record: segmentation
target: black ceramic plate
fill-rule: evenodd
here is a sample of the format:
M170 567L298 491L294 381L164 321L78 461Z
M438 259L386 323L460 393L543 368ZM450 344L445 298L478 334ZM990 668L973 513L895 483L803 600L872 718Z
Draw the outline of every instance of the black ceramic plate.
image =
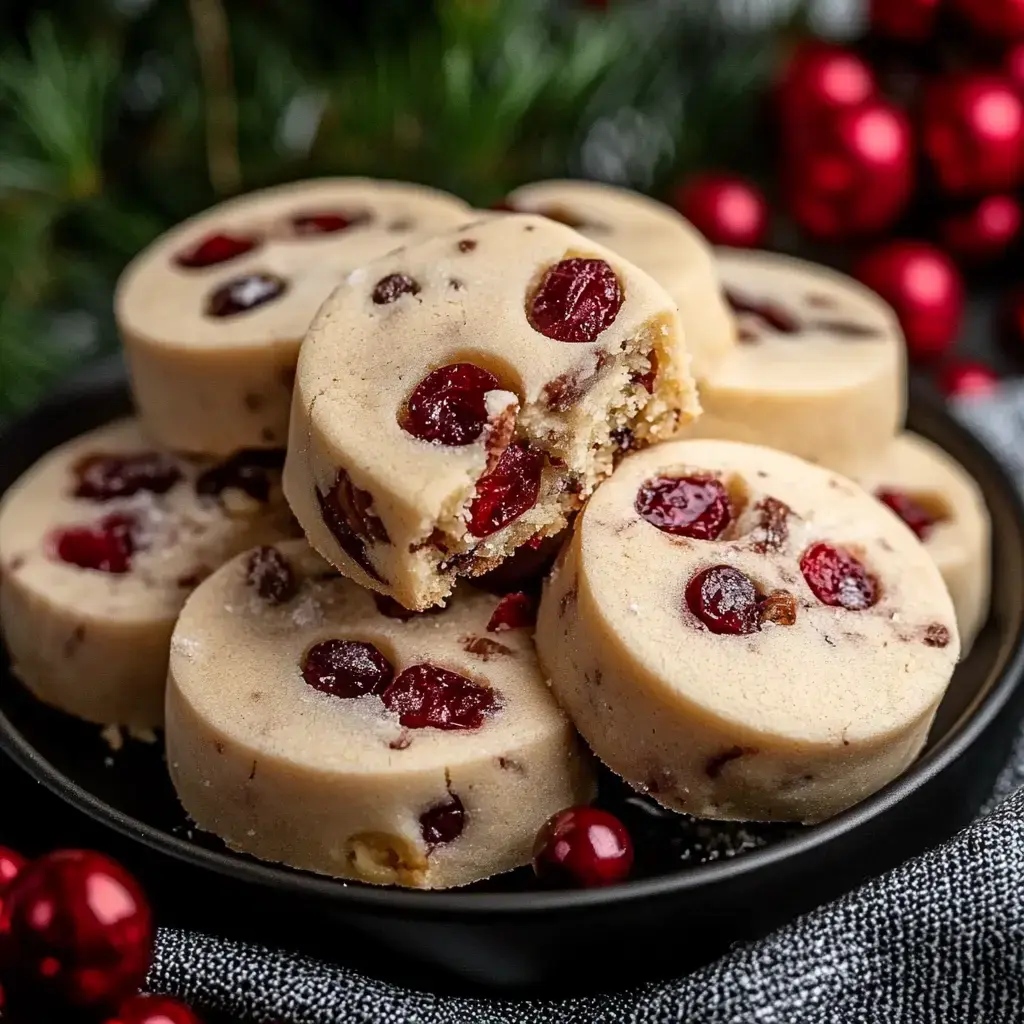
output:
M995 550L993 613L969 658L959 668L938 714L926 754L904 777L855 809L814 828L779 826L716 826L665 813L606 778L600 801L627 819L638 845L638 878L615 889L585 892L542 892L525 870L468 890L433 893L402 891L344 883L259 863L191 830L171 790L159 745L130 744L114 755L91 727L36 704L12 678L0 659L0 743L21 767L67 802L104 825L227 886L241 887L266 924L266 937L279 939L284 919L319 937L318 952L345 958L353 934L380 962L428 969L432 974L507 989L586 988L683 969L719 954L730 942L756 935L951 835L975 815L1006 755L1024 695L1020 685L1024 608L1024 516L1012 485L985 450L949 417L937 400L917 395L912 404L911 427L946 448L978 478L992 512ZM49 448L130 408L127 391L117 364L101 366L10 427L0 441L0 492Z

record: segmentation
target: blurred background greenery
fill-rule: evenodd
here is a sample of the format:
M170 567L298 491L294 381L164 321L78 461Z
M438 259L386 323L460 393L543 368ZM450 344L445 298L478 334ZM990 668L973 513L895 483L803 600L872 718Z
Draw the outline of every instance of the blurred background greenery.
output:
M524 180L566 174L600 178L659 194L696 166L734 166L755 177L769 165L770 140L763 115L764 84L799 25L828 5L772 0L341 0L328 3L264 0L58 0L5 4L0 53L0 416L30 402L59 372L117 344L110 307L115 278L132 255L166 227L228 195L288 179L327 174L364 174L423 180L487 205Z

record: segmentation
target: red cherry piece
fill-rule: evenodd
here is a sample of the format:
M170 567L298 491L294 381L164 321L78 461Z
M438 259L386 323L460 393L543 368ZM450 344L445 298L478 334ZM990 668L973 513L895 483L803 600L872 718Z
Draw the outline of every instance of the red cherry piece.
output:
M825 605L842 607L848 610L863 610L875 604L879 597L878 584L859 560L849 553L825 543L816 543L806 550L800 559L800 567L805 579L817 598Z
M419 284L412 278L404 274L395 273L384 277L377 283L372 293L372 301L379 306L392 303L404 295L417 295L421 289Z
M364 225L370 221L371 217L367 211L344 212L338 211L325 211L321 212L305 212L291 216L291 224L296 234L304 236L336 233L352 227Z
M312 646L305 655L301 668L304 680L313 688L340 698L354 698L370 694L382 695L394 678L394 668L382 652L371 643L336 639L328 639Z
M764 195L754 184L740 177L721 174L705 174L694 177L676 192L675 205L712 244L738 247L758 247L764 244L768 231L769 211Z
M534 295L528 300L527 311L529 322L539 333L554 340L572 343L591 343L615 321L624 298L622 288L613 268L601 259L571 258L557 263L547 271Z
M460 836L464 828L466 816L464 806L457 795L450 794L449 799L428 809L419 818L421 834L425 843L431 849L439 845L450 843Z
M622 882L629 876L634 857L632 841L624 825L608 812L587 805L558 811L539 829L533 849L533 868L539 880L551 886L579 888L597 888Z
M894 308L906 338L908 351L912 358L923 361L933 358L947 350L954 342L960 330L964 306L964 289L960 273L947 255L936 247L922 242L898 240L884 244L870 253L855 266L854 274L864 284L875 291Z
M246 563L246 581L262 599L273 605L285 604L297 593L297 580L290 564L277 548L269 546L263 546L253 550Z
M487 422L486 393L501 388L498 379L491 373L471 363L457 363L441 367L431 372L417 385L409 399L401 426L405 431L422 440L442 445L461 446L473 443L480 437Z
M94 454L79 460L72 469L77 482L73 492L75 497L101 502L130 496L143 491L158 494L166 494L182 477L180 467L168 456L156 451L129 455L114 455Z
M109 1020L105 1024L203 1024L201 1018L185 1004L171 998L149 995L137 995L127 1000L121 1007L116 1018Z
M52 542L54 552L61 561L81 568L114 574L123 574L129 572L132 556L136 549L136 535L140 524L134 516L117 513L106 516L93 525L65 527L54 532Z
M530 595L520 591L507 594L500 598L487 624L487 631L494 632L500 632L513 629L533 627L536 620L536 608L534 600Z
M535 505L539 494L544 460L543 453L524 442L516 442L506 448L493 470L478 480L475 497L468 510L467 531L475 537L486 537L505 527Z
M208 497L217 497L227 490L232 489L241 491L254 500L261 502L268 501L273 481L283 465L284 455L283 451L254 449L237 452L226 460L203 471L196 480L195 488L198 495Z
M870 7L870 23L873 33L880 37L907 43L919 43L927 41L934 30L936 17L941 0L872 0Z
M712 633L734 635L750 634L760 630L759 597L751 579L740 571L727 565L716 565L697 573L688 583L685 593L686 602L691 612L704 623Z
M151 913L141 888L121 866L101 854L67 849L46 855L25 867L7 891L4 916L10 928L5 986L11 1006L30 1007L38 1013L43 1006L92 1011L115 1007L142 984L150 963L153 940ZM58 1020L44 1013L31 1019Z
M698 540L713 540L718 538L732 521L732 509L727 491L721 481L709 477L688 476L684 477L656 477L645 482L638 490L635 505L636 510L644 520L666 533Z
M875 492L875 497L897 514L915 534L921 540L926 539L940 518L930 512L910 495L904 492L888 488L881 488Z
M999 76L965 72L937 79L926 89L921 114L921 136L922 146L939 186L947 195L960 196L1015 190L1024 176L1024 103L1008 81Z
M266 273L253 273L230 280L211 293L207 300L205 311L208 316L216 318L227 318L247 312L273 301L285 293L288 287L286 282L278 276Z
M408 728L435 728L443 730L464 730L481 728L487 716L500 709L500 701L495 691L453 672L428 663L421 663L406 669L387 687L382 696L385 707L399 715L400 724Z
M964 208L952 212L939 222L939 234L945 248L955 256L965 262L977 264L1000 257L1019 235L1023 217L1019 200L1013 195L990 195Z
M939 380L940 386L947 396L958 398L978 398L993 394L999 388L999 378L992 369L981 363L970 361L959 361L950 364L941 372Z
M254 250L261 245L261 240L251 236L233 235L225 232L209 235L192 247L181 252L173 259L179 267L189 269L203 269L236 259Z

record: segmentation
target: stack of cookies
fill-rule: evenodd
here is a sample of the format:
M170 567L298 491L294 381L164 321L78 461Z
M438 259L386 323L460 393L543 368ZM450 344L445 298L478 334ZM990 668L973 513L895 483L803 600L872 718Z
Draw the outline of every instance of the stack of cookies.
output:
M464 885L527 863L551 816L594 799L596 758L666 808L712 819L816 822L843 811L888 783L917 757L961 651L984 619L988 597L988 521L976 487L964 471L926 441L904 433L904 345L893 314L878 297L831 270L766 253L713 251L674 211L633 193L583 182L545 182L517 189L499 211L472 211L456 198L410 184L344 180L300 183L234 200L172 230L127 268L115 299L139 417L100 428L50 453L11 490L0 508L0 616L16 673L39 699L94 723L164 731L170 773L188 815L236 851L360 882L434 888Z

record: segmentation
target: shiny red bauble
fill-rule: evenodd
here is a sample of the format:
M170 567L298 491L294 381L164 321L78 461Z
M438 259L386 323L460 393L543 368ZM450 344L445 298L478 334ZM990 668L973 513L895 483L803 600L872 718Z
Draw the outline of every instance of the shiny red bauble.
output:
M7 954L3 964L3 982L11 1007L25 1007L39 1013L60 1010L97 1010L116 1007L128 996L137 991L150 965L153 941L152 917L144 894L132 877L121 866L99 853L69 850L55 852L33 861L22 870L5 895L4 920L9 929L6 939Z
M883 245L868 254L855 267L854 274L864 284L875 291L894 308L904 332L909 355L916 360L928 360L941 355L952 345L960 329L963 314L964 294L962 279L956 267L946 254L934 246L922 242L898 240Z
M1024 37L1024 0L952 0L952 6L973 28L997 40L1004 41Z
M938 186L949 196L966 196L1013 190L1024 180L1024 103L1010 81L1000 76L973 73L948 76L934 80L925 90L920 119L921 145Z
M797 47L786 64L776 87L776 104L784 136L788 142L814 135L837 113L857 108L877 94L877 84L873 71L858 55L841 47L816 41L805 41Z
M886 101L872 100L852 110L840 111L815 135L788 151L782 174L785 206L791 215L808 234L826 240L838 241L876 233L891 226L904 211L914 182L914 148L910 124L901 110Z
M137 995L127 1000L121 1007L115 1018L108 1020L105 1024L202 1024L201 1019L186 1005L172 998L150 995Z
M591 888L607 886L625 880L631 869L634 856L632 842L624 825L611 813L589 806L579 806L561 811L552 816L539 831L534 846L533 867L538 878L547 885L574 888Z
M938 222L939 237L945 249L958 259L971 264L983 263L1001 256L1018 237L1024 217L1020 202L1015 196L998 194L985 197L963 208L949 212Z
M934 29L941 0L871 0L870 11L870 24L872 32L879 37L909 43L920 43L929 39Z
M999 385L998 375L987 365L973 361L959 361L948 364L939 374L939 385L946 395L952 398L977 398L990 395L996 391Z
M753 248L763 245L767 237L769 222L769 209L764 195L757 186L743 178L727 174L705 173L694 177L677 189L674 200L677 209L712 243L718 245Z

